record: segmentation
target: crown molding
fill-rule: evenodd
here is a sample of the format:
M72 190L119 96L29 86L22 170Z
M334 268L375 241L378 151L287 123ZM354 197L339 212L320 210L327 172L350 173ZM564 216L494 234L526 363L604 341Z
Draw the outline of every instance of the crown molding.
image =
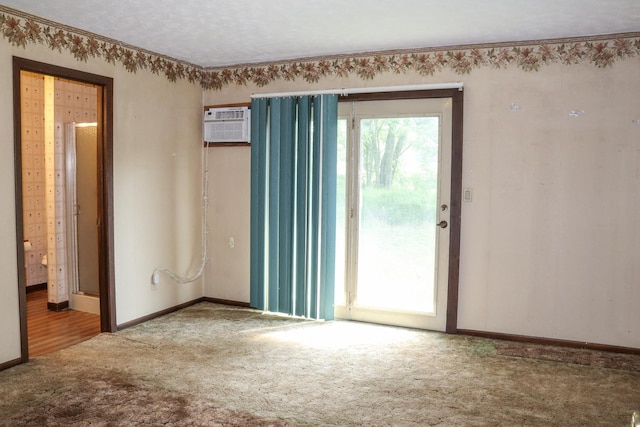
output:
M157 75L163 75L172 82L182 79L201 86L205 90L219 90L230 85L246 85L250 83L262 87L279 80L291 81L302 80L313 84L326 77L349 77L354 75L364 80L370 80L383 73L405 74L411 72L424 76L432 76L441 71L450 70L460 75L470 74L473 70L485 67L500 69L514 66L526 72L535 72L544 66L552 64L572 65L586 63L599 68L608 68L618 61L640 56L640 32L585 37L423 48L302 58L291 60L264 63L242 64L220 67L203 67L143 49L112 39L71 27L0 5L0 34L12 45L25 48L31 44L42 44L53 50L68 52L81 62L86 62L90 58L98 58L112 64L120 64L132 73L146 69Z

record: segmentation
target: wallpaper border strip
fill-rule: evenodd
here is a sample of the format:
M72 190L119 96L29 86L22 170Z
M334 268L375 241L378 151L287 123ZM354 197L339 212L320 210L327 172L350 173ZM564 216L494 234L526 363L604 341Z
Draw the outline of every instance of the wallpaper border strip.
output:
M498 69L515 66L526 72L538 71L543 66L556 63L568 65L588 63L600 68L610 67L617 61L640 56L640 32L587 37L445 47L377 52L305 58L268 63L246 64L221 67L204 67L178 60L108 38L54 22L0 5L0 34L12 45L25 48L30 44L41 44L59 52L66 51L72 54L77 61L86 62L90 58L100 58L111 64L121 63L132 74L144 68L158 75L162 74L170 81L175 82L180 78L199 85L205 90L219 90L230 85L245 85L252 83L261 87L278 80L295 81L301 79L309 83L315 83L327 76L344 77L355 75L364 80L371 80L378 74L389 72L404 74L412 71L424 76L432 76L447 68L460 75L469 74L474 70L485 66Z

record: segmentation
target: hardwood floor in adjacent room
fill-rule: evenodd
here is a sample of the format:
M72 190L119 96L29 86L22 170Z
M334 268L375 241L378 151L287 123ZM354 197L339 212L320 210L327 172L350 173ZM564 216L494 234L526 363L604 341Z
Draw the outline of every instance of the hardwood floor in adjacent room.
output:
M29 350L29 358L35 357L50 353L70 346L94 337L100 333L100 319L99 315L92 314L68 309L58 312L47 310L47 290L40 290L27 294L27 323Z

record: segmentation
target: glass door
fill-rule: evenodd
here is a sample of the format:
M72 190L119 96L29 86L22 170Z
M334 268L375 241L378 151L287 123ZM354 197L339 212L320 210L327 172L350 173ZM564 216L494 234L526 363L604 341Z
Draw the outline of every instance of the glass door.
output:
M337 250L342 240L344 252L336 264L336 316L356 320L439 330L445 330L447 293L451 142L451 99L420 99L361 102L343 105L339 125L339 139L337 237ZM338 268L344 259L344 268Z
M70 308L79 311L100 314L99 269L99 232L100 222L98 196L99 183L97 123L70 123L65 125L66 139L66 163L67 223L67 253L70 291Z

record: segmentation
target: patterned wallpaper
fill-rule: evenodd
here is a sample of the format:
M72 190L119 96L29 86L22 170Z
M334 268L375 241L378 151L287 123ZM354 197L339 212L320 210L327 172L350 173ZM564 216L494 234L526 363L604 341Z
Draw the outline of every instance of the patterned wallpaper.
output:
M47 231L45 204L45 158L44 135L44 76L30 73L23 73L21 79L21 90L22 106L21 110L22 130L22 159L23 163L22 176L23 183L24 239L31 243L32 249L25 252L26 274L26 282L28 286L47 282L47 269L40 263L47 250Z
M182 79L198 84L205 90L218 90L230 85L244 85L252 83L258 86L264 86L279 80L317 82L324 77L345 77L356 75L364 80L372 79L379 74L389 72L400 74L414 72L428 77L448 68L461 76L481 67L501 68L517 67L526 72L534 72L546 65L557 63L568 65L586 63L602 68L611 66L617 61L640 56L640 33L632 33L583 38L435 48L326 57L266 64L254 64L217 68L204 68L121 43L117 41L0 6L0 34L12 45L26 48L30 44L41 44L60 52L67 51L79 61L86 61L90 58L100 58L112 64L120 63L131 73L145 68L155 74L161 74L173 82Z
M96 87L80 83L57 79L55 85L55 123L57 132L62 132L64 123L72 123L70 122L82 123L97 122L97 97L98 93Z
M47 224L48 292L48 301L52 303L60 303L68 300L66 273L66 258L59 253L64 250L66 239L64 225L65 220L64 201L64 149L63 145L56 143L54 121L55 79L50 76L44 76L44 131L45 161L44 169L46 182L45 191L45 212Z

